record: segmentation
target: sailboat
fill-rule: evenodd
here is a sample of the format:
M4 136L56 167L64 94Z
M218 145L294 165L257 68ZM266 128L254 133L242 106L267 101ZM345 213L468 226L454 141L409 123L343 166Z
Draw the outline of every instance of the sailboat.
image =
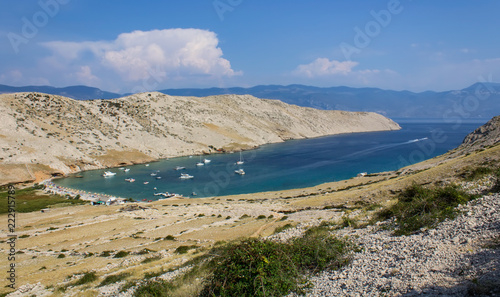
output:
M200 155L200 160L197 164L196 162L196 166L201 166L206 165L204 164L206 163L202 162L201 157Z
M245 163L244 162L242 158L242 153L240 150L240 160L236 162L237 165L241 165Z

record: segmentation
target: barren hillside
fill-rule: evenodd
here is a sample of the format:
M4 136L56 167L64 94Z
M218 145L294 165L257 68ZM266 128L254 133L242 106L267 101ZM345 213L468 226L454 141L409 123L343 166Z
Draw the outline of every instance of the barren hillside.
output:
M274 100L265 100L246 95L226 95L206 97L175 97L157 93L142 93L118 99L106 100L79 101L63 97L38 93L0 94L0 111L2 118L0 125L0 184L30 180L52 174L66 174L72 172L125 164L145 162L167 157L243 149L290 139L314 137L333 134L370 131L392 130L400 128L396 123L378 114L362 112L324 111L290 105Z

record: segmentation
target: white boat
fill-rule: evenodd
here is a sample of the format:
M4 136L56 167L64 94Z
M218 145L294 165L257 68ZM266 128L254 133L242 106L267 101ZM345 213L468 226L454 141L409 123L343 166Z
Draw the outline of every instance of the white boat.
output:
M242 158L242 154L240 150L240 160L236 162L237 165L241 165L245 163L244 162Z
M197 164L196 162L196 166L204 166L205 165L204 161L203 163L200 155L200 160Z
M186 168L182 166L181 166L177 166L173 169L176 170L182 170Z
M126 178L125 181L130 182L135 182L135 179L133 178Z
M148 181L144 181L146 182L144 182L142 183L146 185L150 183Z
M211 162L212 161L208 159L204 159L203 162L204 163L206 164Z
M107 171L101 176L106 177L110 177L116 175L116 173L109 171Z
M234 171L236 172L234 173L241 175L245 175L245 173L243 169L239 169Z
M146 167L149 167L151 165L149 164L145 164Z
M188 174L182 173L181 174L179 178L182 179L190 179L194 177L194 176Z
M131 169L127 168L123 170L125 171L123 172L126 172L131 171L129 170Z
M151 173L150 175L154 177L155 175L156 177L157 173Z
M159 179L157 180L161 179L161 176L157 176L156 179Z

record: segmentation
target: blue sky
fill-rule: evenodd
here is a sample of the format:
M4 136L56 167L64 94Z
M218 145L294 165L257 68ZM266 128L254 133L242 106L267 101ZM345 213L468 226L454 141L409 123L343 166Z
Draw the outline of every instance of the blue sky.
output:
M326 87L332 86L375 87L386 89L420 91L431 90L438 91L464 88L478 81L500 81L500 17L500 1L365 0L339 1L325 0L309 1L287 0L171 0L167 1L95 0L33 0L14 1L0 0L0 84L15 85L50 85L60 87L83 84L109 91L125 93L169 88L230 87L236 86L249 87L261 84L303 84Z

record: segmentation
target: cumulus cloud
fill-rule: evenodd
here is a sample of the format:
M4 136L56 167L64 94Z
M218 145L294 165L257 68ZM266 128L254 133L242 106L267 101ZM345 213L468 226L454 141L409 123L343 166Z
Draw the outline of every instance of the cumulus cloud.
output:
M299 75L304 75L310 78L313 77L339 74L346 75L352 72L352 68L358 65L358 62L350 61L346 61L342 62L334 60L330 60L326 58L318 58L309 64L299 65L293 73Z
M165 81L171 79L179 80L202 76L212 78L231 77L242 73L233 70L229 61L223 58L223 53L218 44L218 38L214 32L198 29L163 29L165 30L137 31L121 34L113 41L97 41L75 42L55 41L42 44L52 52L52 56L45 59L44 63L60 68L67 68L78 65L72 69L73 76L79 79L83 83L106 79L104 72L110 72L118 75L123 81L134 82L150 79L152 70L156 73L156 78Z

